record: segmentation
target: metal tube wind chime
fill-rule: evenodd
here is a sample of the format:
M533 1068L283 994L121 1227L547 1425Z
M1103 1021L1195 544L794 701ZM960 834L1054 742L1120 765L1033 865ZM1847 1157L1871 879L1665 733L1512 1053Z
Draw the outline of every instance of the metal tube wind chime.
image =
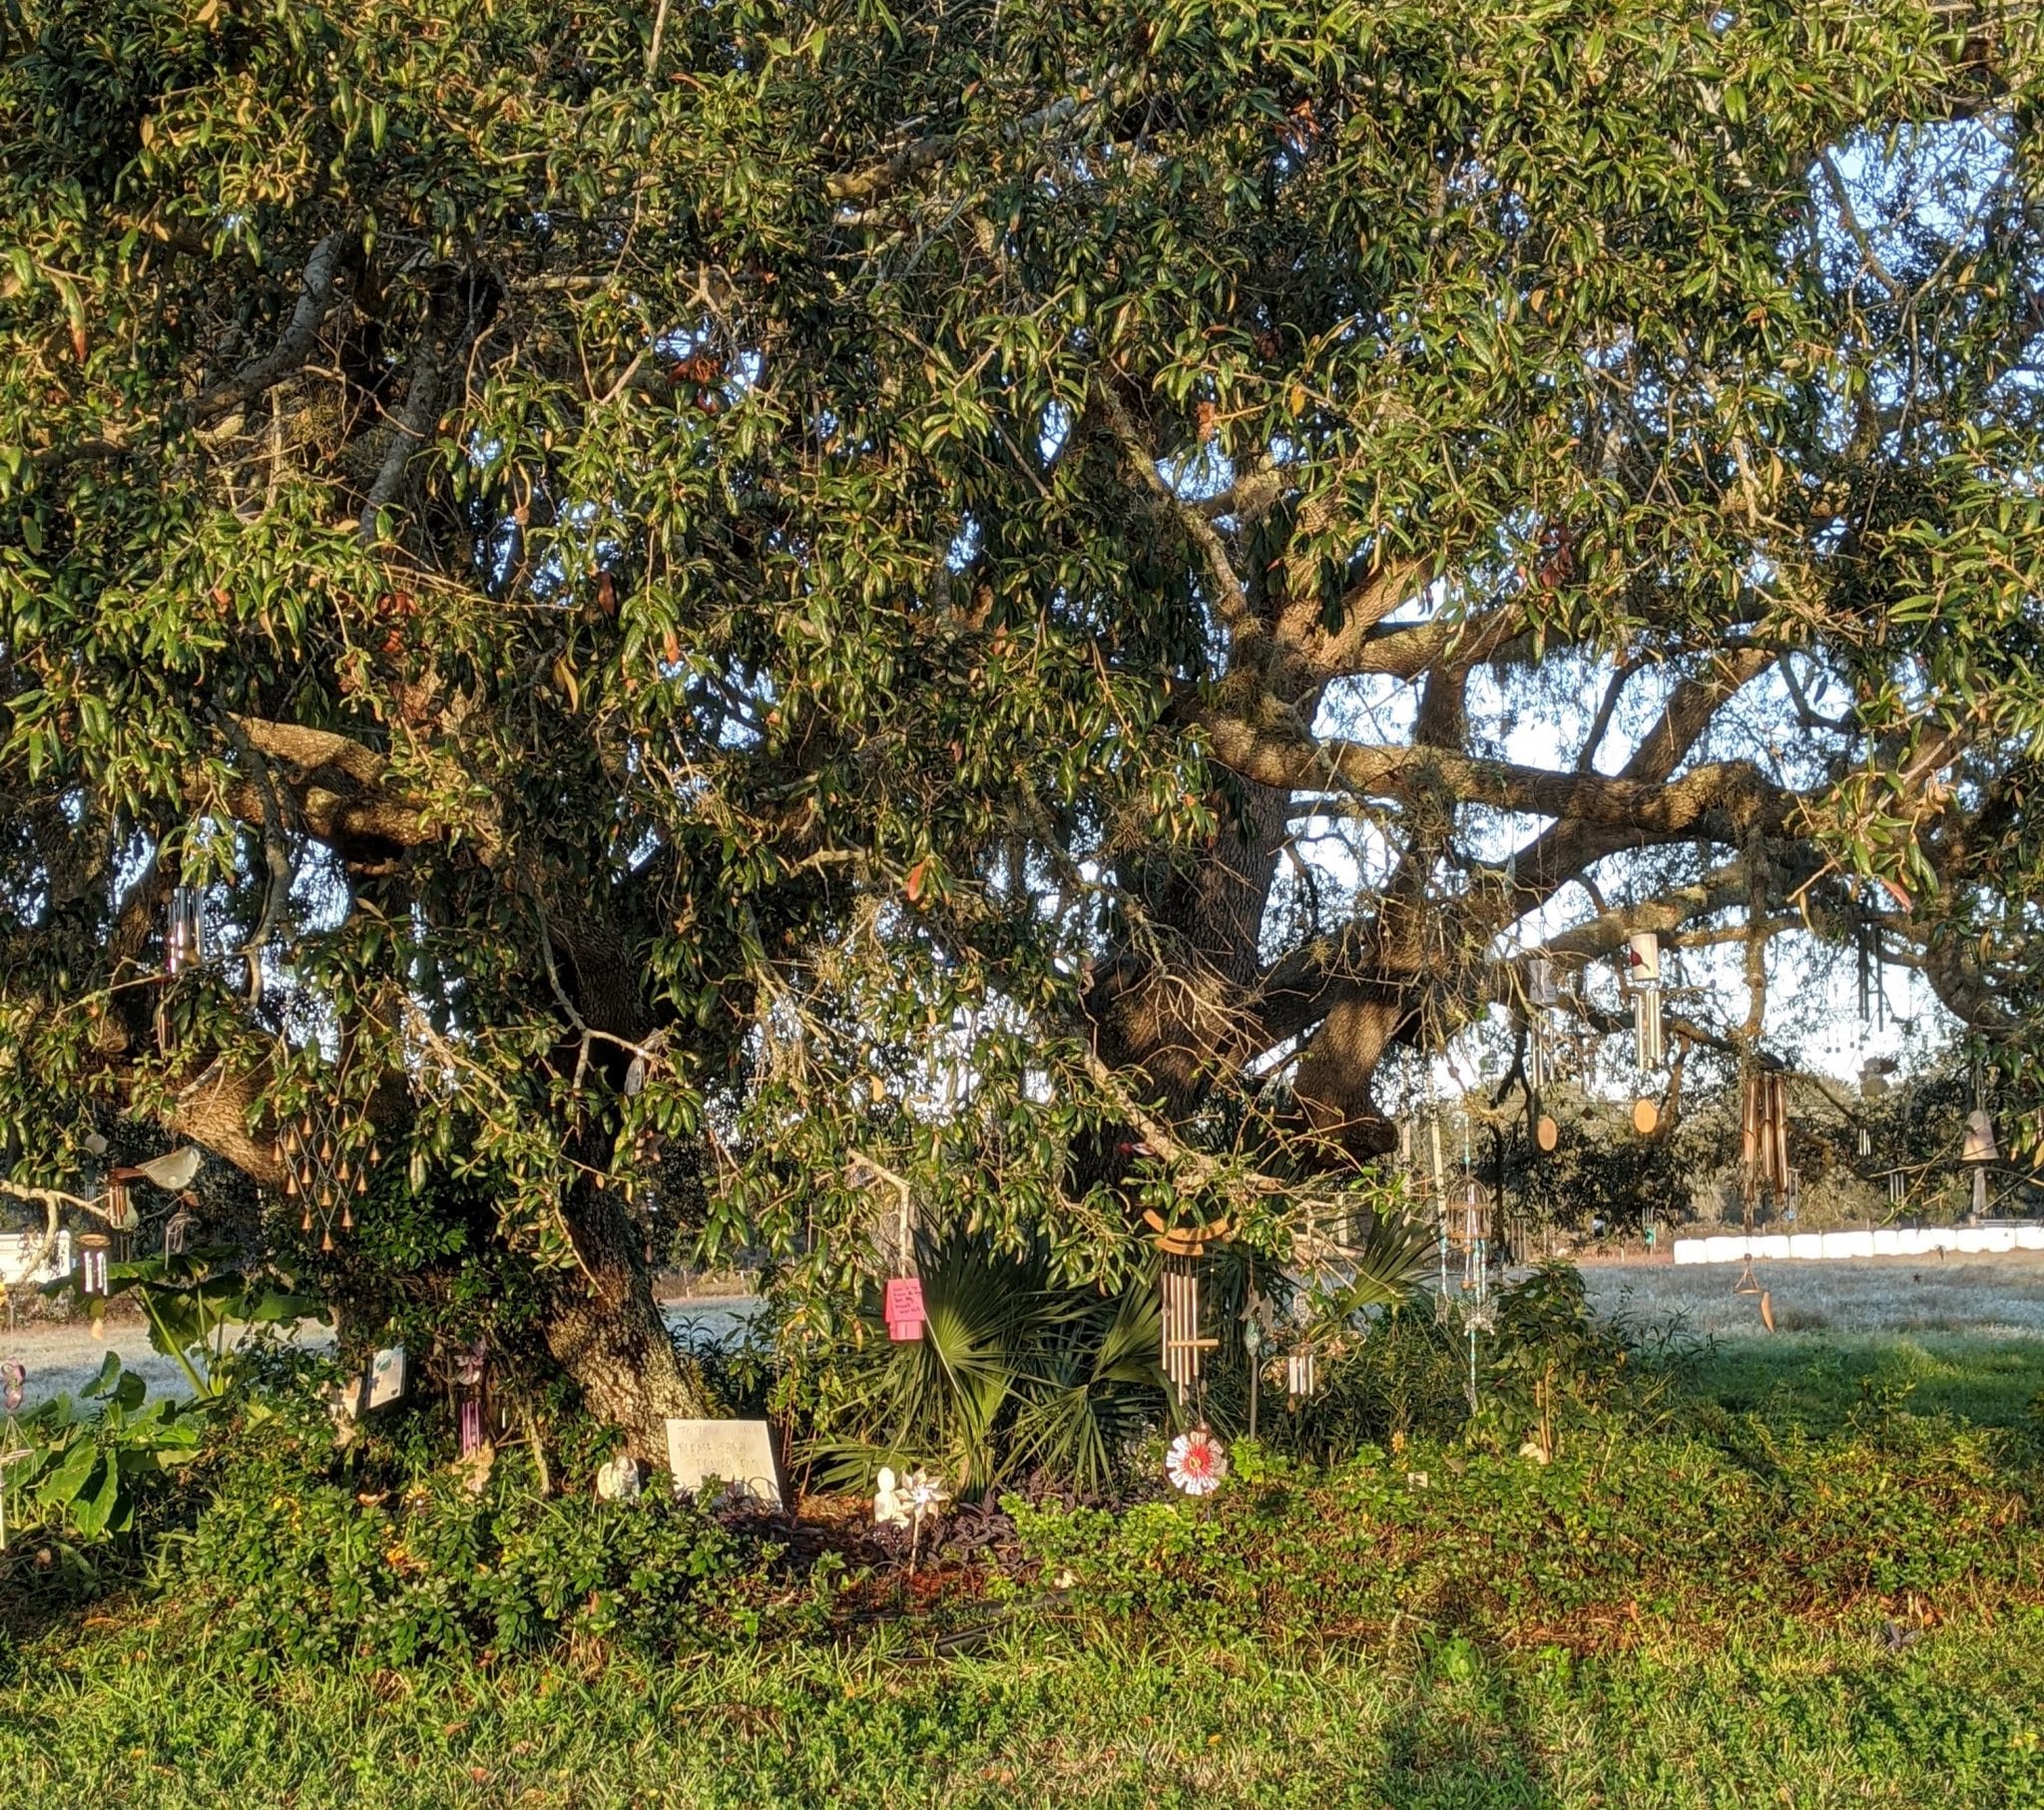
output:
M1552 1063L1547 1037L1546 1014L1559 1005L1561 996L1553 959L1537 955L1529 958L1527 976L1528 1033L1527 1100L1530 1138L1537 1152L1552 1153L1558 1145L1558 1128L1555 1121L1542 1111L1542 1096L1550 1078Z
M300 1232L309 1236L317 1216L321 1232L321 1252L334 1250L333 1233L336 1217L341 1232L353 1230L352 1199L367 1193L369 1172L381 1162L380 1146L362 1126L350 1127L308 1106L299 1120L287 1127L280 1141L285 1169L284 1194L301 1206Z
M1794 1179L1788 1161L1788 1131L1786 1078L1780 1071L1749 1071L1742 1094L1742 1148L1745 1202L1749 1217L1763 1187L1769 1190L1780 1205L1789 1202Z

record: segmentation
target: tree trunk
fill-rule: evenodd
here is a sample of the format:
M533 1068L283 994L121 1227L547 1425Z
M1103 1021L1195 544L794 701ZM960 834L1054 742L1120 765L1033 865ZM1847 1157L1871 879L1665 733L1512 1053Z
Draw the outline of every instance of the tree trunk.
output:
M719 1411L698 1366L679 1355L653 1296L650 1279L628 1218L612 1191L583 1190L575 1201L570 1229L581 1264L551 1285L543 1305L543 1330L549 1353L581 1387L591 1411L623 1432L626 1449L644 1464L666 1466L666 1418L708 1418Z

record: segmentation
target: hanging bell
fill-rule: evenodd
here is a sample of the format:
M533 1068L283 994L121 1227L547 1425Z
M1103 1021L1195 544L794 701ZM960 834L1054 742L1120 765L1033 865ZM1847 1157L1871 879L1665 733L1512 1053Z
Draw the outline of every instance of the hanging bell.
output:
M334 1249L331 1227L329 1225L324 1228L321 1243L321 1253L331 1253Z
M301 1234L309 1234L312 1228L312 1215L308 1205L301 1213L300 1228Z
M342 1231L351 1231L354 1225L349 1204L344 1201L341 1214L340 1225Z

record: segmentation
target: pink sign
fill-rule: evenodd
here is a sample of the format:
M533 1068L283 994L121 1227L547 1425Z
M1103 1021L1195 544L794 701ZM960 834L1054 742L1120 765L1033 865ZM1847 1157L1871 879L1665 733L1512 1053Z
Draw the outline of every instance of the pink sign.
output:
M921 1339L925 1314L919 1277L889 1278L885 1288L884 1315L890 1339L899 1342Z

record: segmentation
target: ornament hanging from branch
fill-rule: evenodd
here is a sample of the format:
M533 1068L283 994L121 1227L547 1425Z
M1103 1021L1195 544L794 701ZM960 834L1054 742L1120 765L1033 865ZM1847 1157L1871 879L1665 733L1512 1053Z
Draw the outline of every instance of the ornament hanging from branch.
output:
M1188 1399L1200 1376L1203 1353L1218 1348L1220 1340L1201 1336L1200 1265L1208 1244L1225 1239L1231 1229L1225 1216L1200 1227L1170 1227L1154 1209L1146 1209L1144 1216L1156 1235L1160 1252L1161 1368L1181 1402Z
M1742 1155L1745 1171L1745 1197L1750 1208L1765 1187L1777 1202L1787 1203L1790 1193L1786 1076L1779 1072L1754 1070L1748 1073L1742 1095Z
M205 945L201 890L197 887L181 884L173 889L168 910L166 929L166 970L174 977L204 965Z
M86 1296L105 1298L109 1291L108 1267L112 1241L106 1233L88 1232L79 1237L80 1288Z
M1967 1118L1960 1160L1971 1169L1971 1216L1977 1220L1986 1214L1989 1203L1988 1168L2000 1160L1996 1131L1991 1117L1982 1106L1977 1105Z
M1660 946L1655 932L1639 932L1628 938L1627 968L1633 1002L1637 1068L1644 1074L1660 1068L1664 1055L1662 1015Z
M370 1171L382 1161L380 1146L366 1123L349 1123L333 1112L310 1105L284 1131L279 1144L286 1173L282 1193L300 1208L300 1234L310 1235L317 1220L321 1234L320 1251L332 1252L335 1225L344 1233L353 1229L352 1201L367 1192Z

